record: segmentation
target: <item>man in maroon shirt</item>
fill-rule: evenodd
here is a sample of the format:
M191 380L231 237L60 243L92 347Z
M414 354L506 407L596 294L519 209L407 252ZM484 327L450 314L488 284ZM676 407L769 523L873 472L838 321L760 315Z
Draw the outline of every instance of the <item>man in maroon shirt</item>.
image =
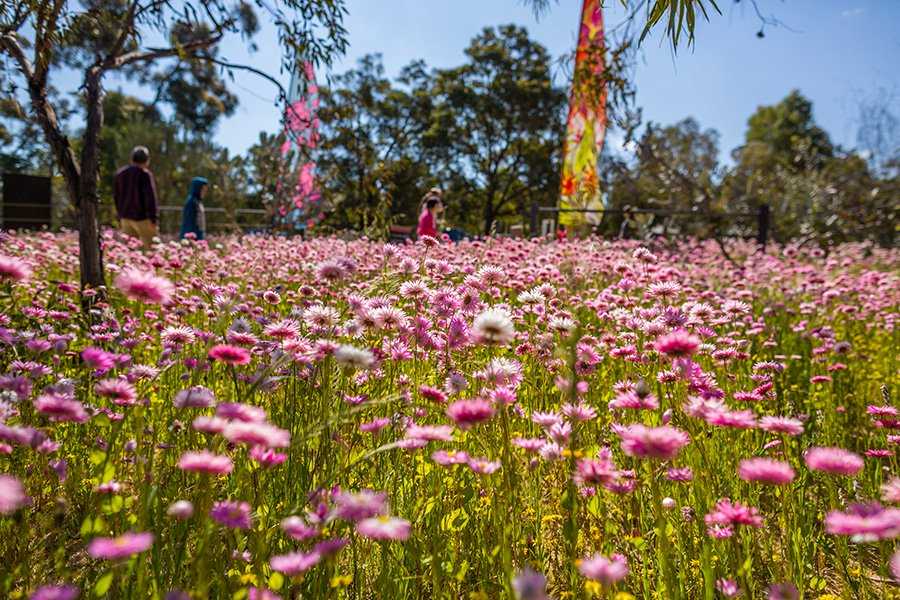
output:
M138 146L132 152L132 163L118 170L115 175L114 186L114 199L119 220L120 230L124 233L141 239L145 247L152 245L152 240L158 233L158 210L155 180L149 169L149 152L146 147Z

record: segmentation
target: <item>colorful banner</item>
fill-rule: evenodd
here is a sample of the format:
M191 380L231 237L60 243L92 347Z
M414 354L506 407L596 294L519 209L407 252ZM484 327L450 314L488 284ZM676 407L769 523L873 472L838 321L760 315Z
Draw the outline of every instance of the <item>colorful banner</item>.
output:
M597 163L606 133L606 84L604 78L604 54L605 50L602 9L602 0L584 0L574 70L564 150L559 209L578 208L603 209L598 180ZM567 227L599 222L601 215L596 213L561 212L558 221Z
M316 165L309 155L318 145L319 120L316 114L319 106L319 100L313 65L306 61L292 75L283 121L285 140L280 149L283 162L283 173L277 188L279 198L276 219L289 228L304 230L313 227L321 218L321 195L315 183Z

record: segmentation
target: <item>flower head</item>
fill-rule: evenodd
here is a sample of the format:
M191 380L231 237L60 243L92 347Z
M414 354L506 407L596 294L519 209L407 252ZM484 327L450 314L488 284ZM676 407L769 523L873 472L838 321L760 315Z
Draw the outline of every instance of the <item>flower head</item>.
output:
M6 474L0 476L0 514L9 514L14 512L26 504L27 498L22 483L15 477Z
M219 501L215 503L210 511L210 517L223 526L234 529L249 529L252 525L251 507L247 502L229 501Z
M152 533L145 532L139 533L130 532L114 538L99 537L92 540L88 547L88 553L94 558L108 560L120 560L147 551L152 545L154 537Z
M700 339L693 335L682 329L678 329L657 339L653 347L660 353L670 357L677 358L692 356L700 346Z
M460 428L465 429L489 419L494 415L495 411L491 403L485 400L479 399L461 400L454 402L448 406L446 413L456 424Z
M804 456L804 461L810 469L838 475L855 476L864 466L863 458L854 453L838 447L815 447L808 450Z
M119 274L115 281L115 286L128 298L151 304L167 304L174 290L173 284L167 279L148 273L131 270Z
M795 473L792 467L788 463L766 458L752 458L740 462L738 471L739 477L745 481L765 483L775 485L785 485L791 482L795 478Z
M634 424L619 431L622 450L630 456L666 460L671 460L677 455L681 448L685 446L690 442L690 438L685 432L670 426L665 426L650 428L640 424Z
M592 556L581 560L577 566L580 573L585 577L594 581L598 581L607 586L610 586L625 578L629 571L627 560L624 556L617 554L608 557L598 554Z
M309 553L297 552L281 555L271 556L270 565L273 571L281 572L287 575L296 575L307 571L320 562L322 555L318 552L314 551Z
M219 455L205 450L197 452L185 452L181 457L178 463L178 467L185 471L208 474L219 475L224 475L230 473L233 468L233 461L227 456Z
M356 529L359 534L370 539L404 541L409 537L411 527L409 522L403 519L384 516L363 519L357 524Z
M246 349L236 346L225 344L220 344L212 347L208 352L209 359L231 365L243 365L249 363L251 359L251 355Z
M477 316L472 327L477 340L482 343L493 345L505 345L512 341L515 334L515 330L513 322L508 312L500 309L490 309Z
M80 592L76 586L67 584L59 585L46 585L41 587L36 590L29 596L29 600L75 600L78 596Z

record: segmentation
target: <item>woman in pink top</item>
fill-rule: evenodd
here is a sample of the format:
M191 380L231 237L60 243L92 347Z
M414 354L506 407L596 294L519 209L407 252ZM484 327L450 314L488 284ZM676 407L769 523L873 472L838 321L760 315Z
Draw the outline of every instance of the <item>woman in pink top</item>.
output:
M429 236L440 241L440 235L437 230L436 225L437 216L443 211L443 206L439 191L436 192L433 190L426 195L418 222L417 233L417 237L421 239L424 236Z

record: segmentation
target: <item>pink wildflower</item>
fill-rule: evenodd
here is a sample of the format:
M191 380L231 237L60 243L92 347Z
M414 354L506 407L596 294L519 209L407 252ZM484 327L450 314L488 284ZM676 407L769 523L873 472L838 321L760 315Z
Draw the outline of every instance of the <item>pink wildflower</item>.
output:
M815 447L808 450L804 456L805 463L810 469L835 474L847 476L855 476L864 466L863 459L854 453L841 448L829 447Z
M218 501L213 506L209 514L211 518L223 526L234 529L250 529L252 525L251 507L247 502L227 501Z
M27 498L22 483L15 477L6 474L0 476L0 515L5 514L11 514L26 504Z
M745 481L765 483L775 485L785 485L791 482L795 476L795 472L788 463L766 458L753 458L740 461L738 472L739 477Z
M137 400L137 393L133 385L124 379L108 379L97 382L93 390L97 395L110 398L114 404L122 406L127 406L135 404Z
M387 513L387 499L384 493L367 490L362 490L356 493L341 492L334 498L336 507L335 513L337 517L346 520L357 522L364 519L382 515Z
M700 340L695 336L682 329L678 329L657 339L653 347L660 353L670 357L679 358L693 355L698 349L700 345Z
M251 359L250 353L245 349L238 346L234 346L225 344L221 344L211 347L208 354L210 359L232 365L243 365L249 363Z
M687 433L670 426L664 426L653 428L649 428L641 424L635 424L625 428L618 432L621 439L622 450L629 456L667 460L675 458L679 451L691 441Z
M364 519L356 525L356 529L359 534L370 539L404 541L409 538L411 526L409 522L405 520L392 517L382 516Z
M94 558L108 560L120 560L147 551L152 545L154 537L152 533L145 532L141 533L127 533L115 538L98 537L92 540L87 549L89 554Z
M174 290L173 284L167 279L148 273L142 273L134 270L121 273L115 280L115 286L128 298L151 304L167 304Z
M232 443L253 446L263 446L269 448L287 448L290 444L290 432L267 423L253 422L249 423L236 421L225 426L222 435Z
M580 573L585 577L592 580L601 582L604 586L611 586L626 577L629 571L627 560L623 555L618 554L614 554L608 558L599 554L594 555L577 562L577 567Z
M233 468L233 461L227 456L219 455L205 450L197 452L187 452L183 453L178 463L178 467L185 471L216 475L224 475L230 473Z
M201 386L196 386L180 391L175 395L173 403L176 408L207 408L215 406L216 400L215 396L212 391L205 387Z
M471 400L461 400L454 402L447 407L446 414L462 429L467 429L475 424L480 423L489 419L494 415L495 411L491 403L480 399L475 399Z
M717 526L728 528L738 525L746 525L758 528L762 526L763 520L756 508L745 506L737 502L733 502L727 498L723 498L716 505L713 511L709 513L705 516L705 523L711 528Z
M803 422L797 419L787 417L769 416L764 416L759 421L759 428L772 433L781 433L793 436L800 435L804 430Z
M893 539L900 534L900 509L894 508L884 508L879 504L874 502L867 504L851 504L846 512L834 511L829 512L825 518L825 527L827 534L851 536L855 542L868 542Z
M297 552L281 555L272 556L270 560L270 566L273 570L290 576L299 574L307 571L320 562L322 557L320 553L314 551L309 553Z

